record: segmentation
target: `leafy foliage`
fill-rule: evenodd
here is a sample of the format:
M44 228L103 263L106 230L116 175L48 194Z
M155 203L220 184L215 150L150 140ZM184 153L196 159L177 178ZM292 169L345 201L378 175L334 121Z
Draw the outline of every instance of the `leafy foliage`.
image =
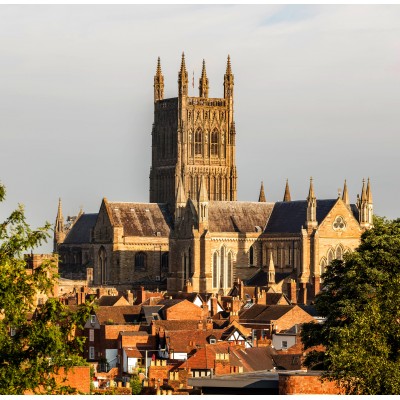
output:
M141 394L142 388L142 383L138 375L134 375L130 380L130 384L132 391L132 395L137 395Z
M0 224L0 394L18 395L28 391L46 393L70 393L72 389L56 381L56 376L61 367L65 370L73 366L84 365L85 361L78 355L82 348L83 342L81 338L74 336L75 329L82 328L88 316L88 306L84 305L74 313L54 298L49 298L45 305L34 309L36 293L51 293L56 275L54 271L54 262L49 259L33 270L27 269L24 253L31 251L49 237L49 223L35 230L31 229L26 221L23 208L20 204L4 222ZM5 188L0 183L0 203L5 197Z
M316 299L316 306L320 315L326 318L325 324L307 324L303 325L302 338L305 348L320 345L325 346L326 352L312 351L307 357L305 363L309 368L326 370L323 377L338 381L347 394L400 394L400 388L400 220L389 221L383 218L374 218L374 228L363 233L360 246L354 253L346 255L344 261L336 260L332 262L323 276L324 288Z

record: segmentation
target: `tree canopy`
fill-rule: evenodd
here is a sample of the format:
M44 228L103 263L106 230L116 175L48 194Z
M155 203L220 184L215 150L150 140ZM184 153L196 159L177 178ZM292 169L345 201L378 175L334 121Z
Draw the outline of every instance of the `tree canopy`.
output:
M307 324L303 325L302 338L305 348L320 345L325 346L325 352L311 351L306 358L305 365L310 368L324 370L323 378L338 381L347 394L362 394L366 395L385 394L400 394L400 219L390 221L383 218L375 218L373 228L363 233L360 245L356 251L345 256L343 261L334 260L323 275L323 289L316 298L316 307L320 316L327 318L323 324Z
M73 366L86 364L78 354L82 350L83 340L74 336L74 330L82 327L88 316L88 307L84 305L73 312L54 298L49 298L45 304L35 309L34 304L36 293L50 293L54 284L54 262L49 259L33 270L27 269L24 254L31 251L49 237L49 223L33 231L26 221L23 206L19 205L4 222L0 223L0 394L18 395L28 391L46 393L69 393L72 389L55 380L60 368L67 370ZM5 199L5 188L0 183L0 203Z

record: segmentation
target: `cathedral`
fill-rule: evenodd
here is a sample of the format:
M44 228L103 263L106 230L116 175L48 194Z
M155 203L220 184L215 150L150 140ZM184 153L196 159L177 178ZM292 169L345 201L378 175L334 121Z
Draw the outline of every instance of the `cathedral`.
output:
M363 181L361 193L355 204L350 204L346 182L342 194L332 199L317 199L311 177L308 196L303 200L292 200L288 181L281 202L267 202L262 184L258 201L237 201L237 173L235 161L234 78L229 55L223 80L223 98L208 98L209 84L204 60L199 81L199 97L188 97L188 75L183 54L178 76L178 97L164 99L164 76L158 59L154 81L154 121L152 129L152 164L150 170L150 203L102 201L98 214L80 213L65 225L60 201L56 220L54 238L54 251L59 254L61 275L67 277L87 277L90 284L115 286L121 289L130 289L143 285L149 288L165 288L171 293L190 289L195 292L229 294L237 282L267 290L285 293L293 303L308 304L321 289L321 275L333 259L341 259L346 252L351 252L358 246L362 232L372 226L373 205L370 181Z

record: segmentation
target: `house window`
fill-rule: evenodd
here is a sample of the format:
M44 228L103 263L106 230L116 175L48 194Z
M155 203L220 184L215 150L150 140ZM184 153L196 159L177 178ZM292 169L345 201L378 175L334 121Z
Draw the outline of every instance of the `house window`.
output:
M95 358L95 348L92 346L90 346L89 349L89 359L92 360Z
M210 338L210 339L209 343L212 344L218 343L216 342L218 341L214 338Z
M142 271L146 269L146 257L145 253L141 252L135 255L135 270L140 271Z
M94 329L89 329L89 341L92 342L94 341Z
M91 315L90 318L90 322L91 324L95 324L96 322L96 316L95 315Z
M16 329L13 327L11 327L10 330L10 335L11 337L15 336L16 332Z
M288 348L288 342L286 341L282 341L282 350L287 350Z

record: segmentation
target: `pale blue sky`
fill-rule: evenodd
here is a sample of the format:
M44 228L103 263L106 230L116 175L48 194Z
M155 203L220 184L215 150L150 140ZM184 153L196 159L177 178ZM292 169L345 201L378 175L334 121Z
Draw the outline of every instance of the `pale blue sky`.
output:
M194 70L196 95L202 60L206 60L211 97L222 97L227 54L231 55L235 84L235 114L237 137L238 200L257 201L260 183L263 179L268 201L280 201L283 196L285 182L288 177L293 200L307 197L309 177L313 176L317 198L335 198L346 177L352 203L360 192L363 177L371 177L376 214L399 218L398 203L400 188L398 183L400 111L400 6L362 5L263 5L251 6L229 5L179 6L99 5L0 5L0 179L7 188L7 202L0 205L0 221L20 202L25 204L29 222L35 227L47 220L54 223L58 198L62 198L65 216L76 214L82 205L85 212L97 212L103 197L117 201L148 201L153 113L153 79L157 58L161 57L167 97L176 97L181 53L185 51L189 76Z

